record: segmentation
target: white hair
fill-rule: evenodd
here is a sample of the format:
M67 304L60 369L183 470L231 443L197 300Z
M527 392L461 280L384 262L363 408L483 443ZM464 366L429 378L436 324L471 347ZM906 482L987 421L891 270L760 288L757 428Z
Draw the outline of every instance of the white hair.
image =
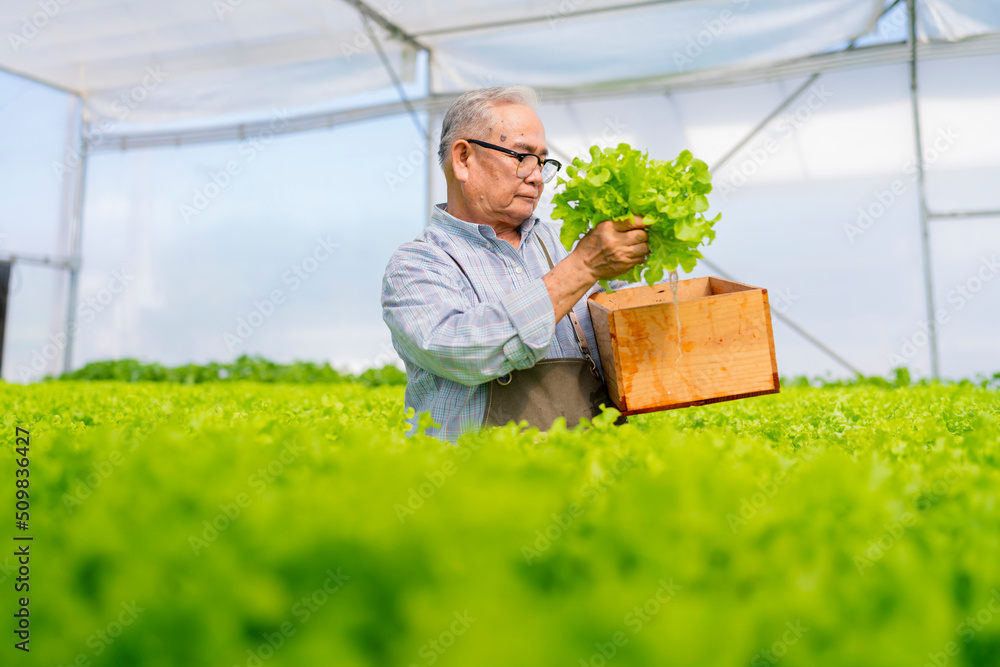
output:
M502 105L521 105L534 109L538 106L538 95L532 88L524 86L482 88L468 92L457 98L445 114L443 119L440 145L438 151L439 164L443 164L455 141L471 136L475 138L485 134L494 119L493 108Z

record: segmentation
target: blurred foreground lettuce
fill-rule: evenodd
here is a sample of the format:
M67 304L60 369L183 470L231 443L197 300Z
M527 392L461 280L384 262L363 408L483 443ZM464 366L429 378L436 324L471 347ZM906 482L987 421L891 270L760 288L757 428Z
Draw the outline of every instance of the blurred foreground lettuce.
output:
M82 657L94 666L511 665L771 665L924 665L954 642L959 665L994 665L1000 652L1000 615L989 611L1000 593L1000 405L996 391L970 385L789 387L776 395L632 418L623 428L599 420L590 431L519 432L513 427L463 437L455 448L423 436L406 439L401 387L330 384L62 382L28 386L0 385L8 454L0 463L0 478L12 481L14 425L31 429L32 651L13 664L70 665ZM10 588L0 604L12 614ZM1 537L11 543L12 520Z

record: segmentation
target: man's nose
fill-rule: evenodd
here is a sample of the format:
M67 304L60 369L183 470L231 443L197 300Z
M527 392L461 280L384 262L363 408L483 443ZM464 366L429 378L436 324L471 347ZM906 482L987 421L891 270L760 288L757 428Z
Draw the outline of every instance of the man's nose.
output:
M541 165L537 164L535 167L524 180L527 182L539 185L543 183Z

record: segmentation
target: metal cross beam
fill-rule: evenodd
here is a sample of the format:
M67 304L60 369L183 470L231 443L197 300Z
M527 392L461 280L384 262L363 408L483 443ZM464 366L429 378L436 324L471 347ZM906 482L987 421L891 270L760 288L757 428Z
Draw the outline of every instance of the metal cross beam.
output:
M424 128L411 102L406 94L401 81L392 66L382 47L381 42L371 25L370 18L367 14L362 13L361 16L365 29L375 47L379 57L385 69L398 93L400 100L403 104L417 129L417 131L429 139L429 131Z
M843 366L855 374L859 376L863 375L860 371L838 354L828 347L797 324L781 313L772 311L773 316L784 323L812 344ZM724 278L731 280L737 280L726 272L717 265L704 258L700 261Z
M73 263L71 258L57 257L52 257L43 255L39 255L15 253L6 254L0 255L0 262L31 264L59 269L70 269Z
M759 123L739 142L715 164L710 168L713 172L728 162L775 118L818 79L821 73L815 72L768 115ZM896 0L883 10L876 21L880 20L903 0ZM843 51L848 52L855 49L859 36L851 41Z
M348 4L354 7L362 16L373 21L388 32L395 38L400 40L418 50L427 51L432 50L422 43L413 36L391 21L382 14L372 8L361 0L343 0Z
M969 211L947 212L928 212L926 216L930 219L957 218L995 217L1000 217L1000 210L984 210L980 211Z

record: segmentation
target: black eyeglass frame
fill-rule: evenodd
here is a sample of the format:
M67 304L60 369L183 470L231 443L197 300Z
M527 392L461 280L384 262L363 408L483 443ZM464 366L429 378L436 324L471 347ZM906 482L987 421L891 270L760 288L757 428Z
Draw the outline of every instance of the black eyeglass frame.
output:
M517 158L520 165L526 157L531 156L535 157L538 161L540 170L542 174L543 183L549 182L562 167L562 163L554 159L544 159L539 155L531 153L519 152L500 146L474 139L465 139L465 141L498 151L513 156ZM551 163L555 165L555 169L547 179L545 176L545 166ZM525 176L519 178L528 178Z

